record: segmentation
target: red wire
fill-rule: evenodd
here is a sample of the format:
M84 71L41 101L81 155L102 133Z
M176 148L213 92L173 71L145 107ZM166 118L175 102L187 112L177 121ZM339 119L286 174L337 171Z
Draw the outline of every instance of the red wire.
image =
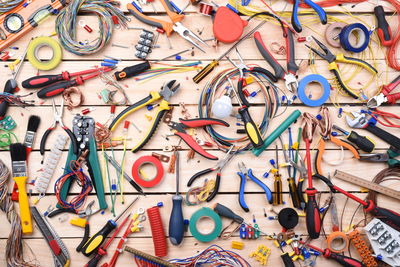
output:
M400 2L397 0L385 0L388 2L395 8L397 15L398 18L397 29L395 33L393 33L393 43L387 50L388 65L392 68L396 70L400 71L400 63L398 60L399 55L398 54L398 50L400 39Z
M167 256L167 244L166 237L163 226L162 220L158 206L157 206L147 209L147 212L151 228L152 235L155 253L156 257L163 257Z
M389 120L389 118L392 118L400 120L400 116L396 115L392 113L386 112L376 109L374 110L376 111L371 111L371 116L378 122L384 126L389 127L400 128L400 124L396 124ZM383 120L383 121L379 119L380 116Z

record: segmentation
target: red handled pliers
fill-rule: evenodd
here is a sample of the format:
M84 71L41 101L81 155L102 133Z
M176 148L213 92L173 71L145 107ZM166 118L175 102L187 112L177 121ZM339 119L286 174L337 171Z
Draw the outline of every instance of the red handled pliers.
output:
M198 119L188 119L190 120L179 119L180 123L175 122L171 121L169 124L169 127L176 131L174 134L182 138L185 143L196 152L204 157L208 159L215 160L219 158L209 153L202 148L191 135L188 134L185 129L189 128L193 128L202 127L210 125L219 125L229 127L229 124L224 121L218 119L206 118L200 118Z
M382 104L386 102L390 104L395 104L398 99L399 101L400 97L400 93L396 93L390 94L390 92L396 88L400 83L400 75L396 78L390 83L382 87L381 93L376 96L375 96L368 100L367 105L368 108L376 108L380 106Z

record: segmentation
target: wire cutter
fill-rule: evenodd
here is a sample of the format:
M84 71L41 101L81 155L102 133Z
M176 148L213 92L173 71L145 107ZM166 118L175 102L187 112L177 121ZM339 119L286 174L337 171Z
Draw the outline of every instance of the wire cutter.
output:
M342 77L337 63L344 63L353 64L361 67L365 69L371 73L371 74L376 75L378 72L373 66L366 62L360 59L344 56L343 52L335 55L323 44L314 37L312 36L314 40L323 51L320 51L313 48L306 44L306 46L310 49L316 54L327 61L328 61L329 65L328 64L328 69L333 72L336 79L338 83L339 89L342 89L353 98L358 99L359 95L350 88L344 81Z
M380 153L364 154L360 154L360 159L361 161L374 162L382 162L387 163L389 167L399 167L400 165L400 160L394 159L399 156L400 156L400 150L395 148L391 146L386 152L387 153Z
M267 199L270 204L274 203L273 202L272 193L268 186L266 185L260 180L253 175L252 169L247 169L244 163L240 162L238 165L240 171L238 172L237 173L241 179L240 185L239 198L239 203L242 208L245 212L249 212L249 209L245 201L244 196L245 185L246 183L247 177L251 179L253 181L264 190Z
M185 129L190 128L202 127L210 125L219 125L229 127L229 124L224 121L218 119L206 118L200 118L198 119L188 119L190 120L179 119L180 123L175 122L171 121L168 125L171 129L175 130L174 134L178 136L192 149L199 154L208 159L215 160L219 158L209 153L202 148L191 135L188 134Z
M184 26L180 21L182 21L185 15L175 13L174 9L169 0L160 0L167 14L173 23L167 22L151 17L144 15L136 6L131 3L128 3L127 6L128 11L136 18L142 22L160 29L162 29L166 32L167 36L171 35L173 31L177 32L179 35L203 52L206 53L195 40L207 46L208 46L202 39Z
M400 150L400 140L399 138L380 128L375 125L377 121L373 118L368 118L366 114L364 113L360 113L352 111L350 114L346 115L346 121L348 125L352 128L355 128L364 129L368 131L376 136L385 142L396 148Z
M233 157L236 153L231 153L234 146L231 146L231 147L226 154L223 159L218 162L215 166L215 167L205 169L194 174L189 180L187 184L188 187L190 187L196 179L202 176L212 172L217 171L217 173L215 183L215 187L212 193L207 197L206 201L208 202L212 200L216 195L218 193L221 179L221 173L223 169L226 165Z
M399 101L400 97L400 93L396 93L390 94L390 92L396 88L400 83L400 74L398 77L394 79L391 83L382 87L380 94L377 95L368 100L367 105L368 108L376 108L380 106L384 103L395 104L398 99Z
M302 28L298 15L298 11L301 0L294 0L293 7L292 15L291 19L291 23L296 32L300 33L301 31L302 33ZM327 15L323 8L311 0L304 0L304 4L308 5L309 7L313 8L318 15L322 24L324 25L327 24Z
M149 141L156 131L159 124L167 111L170 110L169 101L172 96L177 92L180 87L180 83L176 83L176 80L170 80L164 84L159 92L151 91L149 95L145 98L129 106L116 116L109 126L110 131L114 131L119 124L130 114L138 110L143 107L147 106L160 99L162 99L158 106L156 113L149 129L144 137L131 151L134 153L138 151Z
M60 106L60 110L61 111L57 110L54 99L52 99L52 103L53 115L54 120L52 126L47 129L42 137L40 144L40 154L43 156L45 152L45 147L46 141L51 132L56 128L56 127L58 123L64 130L68 135L71 140L72 147L74 155L78 153L78 147L76 138L72 131L67 127L64 124L62 120L63 114L64 103L64 99L63 98Z
M298 83L296 76L297 71L298 67L295 62L295 49L293 36L292 32L279 21L282 25L283 35L285 39L286 45L286 53L287 71L282 67L272 54L267 48L262 39L261 35L258 31L254 33L254 39L257 47L259 51L264 58L274 70L276 77L285 81L285 85L287 89L292 93L297 93Z

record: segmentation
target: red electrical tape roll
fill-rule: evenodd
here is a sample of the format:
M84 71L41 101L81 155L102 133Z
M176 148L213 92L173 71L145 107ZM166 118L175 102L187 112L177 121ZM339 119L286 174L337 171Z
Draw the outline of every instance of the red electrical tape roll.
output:
M149 220L151 228L153 242L154 246L155 254L158 257L163 257L167 256L167 244L166 237L163 226L162 220L158 206L157 206L147 209L147 213Z
M151 156L143 156L141 157L135 161L132 167L132 176L136 183L143 187L149 188L152 187L156 186L160 182L164 175L164 170L161 161L155 157ZM146 164L151 164L155 166L157 170L157 173L154 179L148 180L144 180L141 176L139 172L141 167Z

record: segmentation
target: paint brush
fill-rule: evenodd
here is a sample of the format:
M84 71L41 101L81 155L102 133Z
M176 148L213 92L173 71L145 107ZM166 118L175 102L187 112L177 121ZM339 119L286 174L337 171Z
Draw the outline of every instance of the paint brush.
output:
M32 225L31 216L28 198L26 190L27 175L26 152L26 148L24 144L19 143L15 143L10 145L10 151L12 163L12 167L13 179L18 186L19 196L19 200L21 223L22 231L24 234L28 234L32 233Z
M25 144L27 152L26 154L27 160L28 158L30 153L32 149L33 144L35 139L36 132L39 126L40 122L40 117L39 117L35 115L31 115L28 122L27 129L24 141L24 146Z

